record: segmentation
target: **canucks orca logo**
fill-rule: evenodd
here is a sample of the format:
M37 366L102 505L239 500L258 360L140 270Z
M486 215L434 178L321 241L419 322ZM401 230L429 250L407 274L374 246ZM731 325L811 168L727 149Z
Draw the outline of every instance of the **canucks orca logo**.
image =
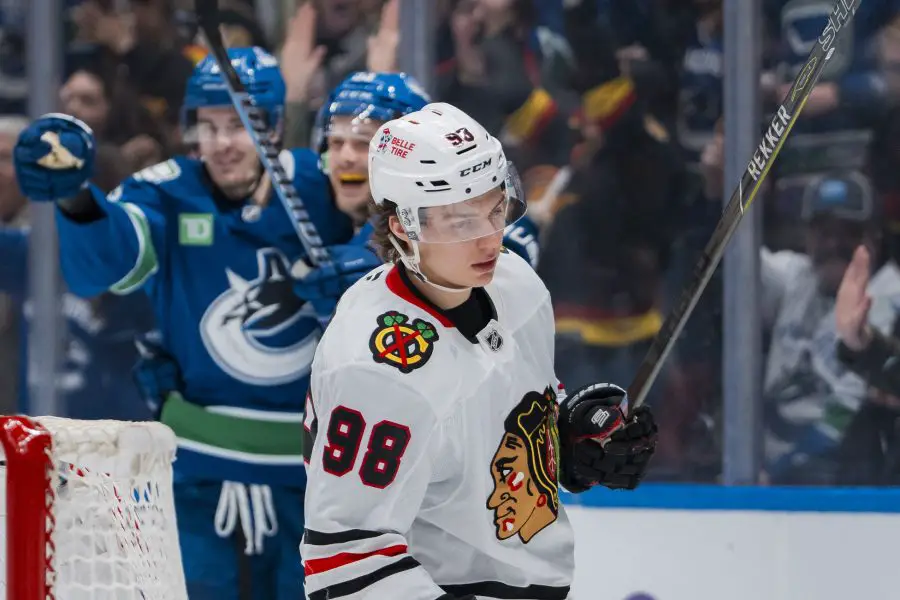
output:
M200 332L206 348L218 366L235 379L251 384L272 386L290 382L308 374L319 338L319 328L312 308L294 294L289 264L283 254L272 248L257 250L258 277L249 282L229 269L225 272L230 286L212 302L205 312L200 324Z

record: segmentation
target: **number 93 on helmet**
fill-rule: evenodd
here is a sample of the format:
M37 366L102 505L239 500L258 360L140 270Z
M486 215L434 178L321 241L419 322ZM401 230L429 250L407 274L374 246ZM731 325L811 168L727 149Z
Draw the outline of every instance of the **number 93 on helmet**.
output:
M432 103L417 111L385 124L372 139L369 148L369 177L373 200L379 205L389 202L395 203L397 216L410 241L433 244L457 243L492 235L502 231L526 213L526 204L518 172L506 157L500 142L467 114L447 103Z

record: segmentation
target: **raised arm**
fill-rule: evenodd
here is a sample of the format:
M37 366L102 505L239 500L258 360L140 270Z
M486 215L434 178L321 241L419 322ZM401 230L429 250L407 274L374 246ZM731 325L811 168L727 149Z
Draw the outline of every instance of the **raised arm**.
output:
M13 152L17 181L24 194L32 201L56 203L62 268L69 288L78 295L90 297L109 290L118 293L128 293L146 283L159 267L165 232L165 225L160 206L158 190L151 181L162 173L177 169L177 163L170 161L143 171L112 192L108 199L89 182L94 168L96 141L89 127L73 117L53 113L37 119L20 136Z

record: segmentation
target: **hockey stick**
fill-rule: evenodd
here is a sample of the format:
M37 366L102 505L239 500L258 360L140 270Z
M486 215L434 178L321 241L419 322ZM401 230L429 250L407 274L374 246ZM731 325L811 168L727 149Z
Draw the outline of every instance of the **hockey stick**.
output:
M287 174L279 158L280 150L272 142L262 109L258 108L240 80L228 56L219 27L218 0L196 0L195 6L199 24L207 44L223 75L229 96L245 128L251 137L260 160L282 205L290 217L297 235L313 266L329 266L332 262L330 256L290 178ZM305 275L301 260L292 267L292 273L296 278Z
M628 390L628 396L633 408L640 406L644 401L664 362L722 258L725 248L736 230L745 212L753 201L825 66L835 51L834 43L842 30L848 25L855 14L861 0L837 0L832 10L825 28L791 87L759 144L698 262L695 266L692 279L684 289L678 304L667 317L653 341Z

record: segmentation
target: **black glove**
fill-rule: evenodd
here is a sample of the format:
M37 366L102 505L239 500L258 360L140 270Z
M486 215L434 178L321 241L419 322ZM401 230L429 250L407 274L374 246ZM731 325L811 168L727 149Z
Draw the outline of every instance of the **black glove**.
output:
M558 424L561 447L560 483L571 492L579 493L598 484L613 489L635 489L640 482L656 447L657 427L649 407L641 406L626 418L628 407L626 390L611 384L594 384L581 388L565 398L560 407Z

